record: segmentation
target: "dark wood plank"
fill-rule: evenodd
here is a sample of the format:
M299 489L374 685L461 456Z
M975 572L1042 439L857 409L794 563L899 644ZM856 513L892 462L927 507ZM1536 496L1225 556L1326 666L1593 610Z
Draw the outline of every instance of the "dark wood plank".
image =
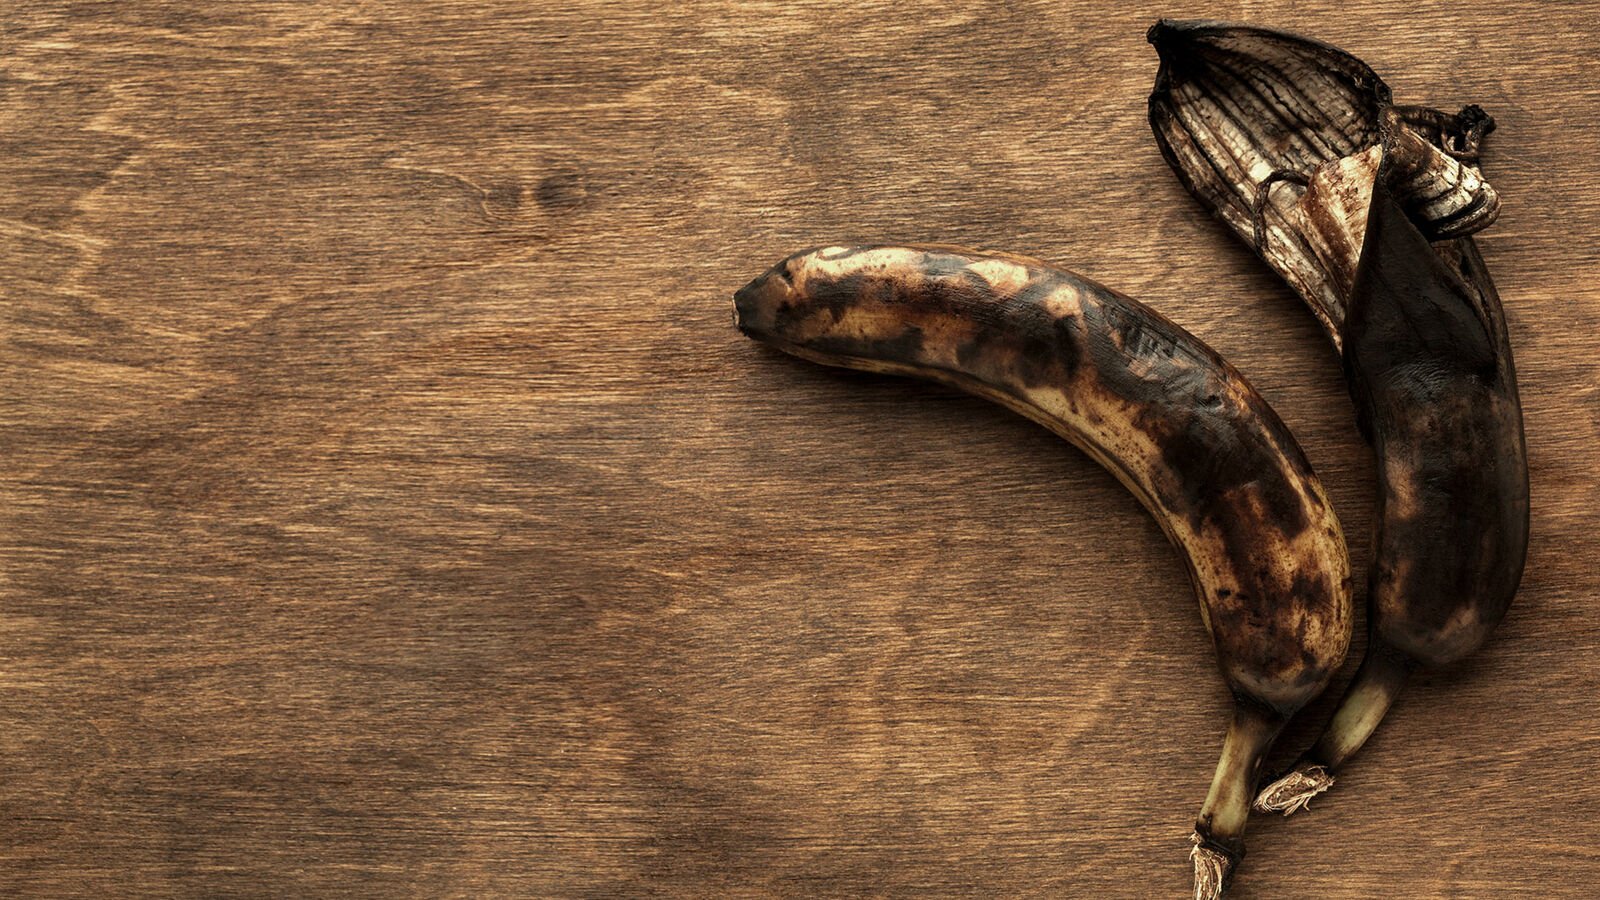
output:
M729 292L781 255L823 241L930 239L1008 249L1056 260L1153 303L1231 356L1292 424L1329 486L1365 568L1371 474L1332 355L1290 294L1179 189L1142 121L1154 60L1142 32L1166 5L1081 3L789 4L206 4L17 1L0 14L0 761L0 893L11 896L1183 895L1187 835L1219 746L1226 702L1182 569L1155 526L1093 463L1022 420L940 388L818 370L752 346L729 327ZM1534 540L1524 590L1496 642L1466 666L1420 679L1337 791L1296 821L1257 820L1237 897L1589 897L1600 875L1592 702L1600 688L1595 465L1600 185L1595 4L1320 2L1204 5L1189 12L1296 27L1360 53L1410 102L1480 102L1500 120L1486 159L1506 212L1481 243L1507 301L1519 356L1534 479ZM1316 727L1316 711L1286 739L1298 747Z

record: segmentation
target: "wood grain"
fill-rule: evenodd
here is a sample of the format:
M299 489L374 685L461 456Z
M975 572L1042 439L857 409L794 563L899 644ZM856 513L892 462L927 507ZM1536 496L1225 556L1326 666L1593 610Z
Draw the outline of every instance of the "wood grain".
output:
M1142 33L1168 7L1142 3L730 4L16 2L0 12L0 893L9 896L1182 896L1188 880L1185 839L1210 777L1228 705L1180 565L1155 526L1096 465L1029 423L945 389L813 368L753 346L730 327L730 292L784 253L826 241L939 239L1056 260L1157 306L1231 357L1292 425L1327 483L1365 569L1372 475L1332 353L1290 293L1180 189L1142 118L1156 61ZM1506 208L1480 242L1507 303L1521 372L1533 477L1534 539L1523 592L1495 642L1467 665L1420 679L1336 790L1297 820L1257 819L1235 897L1589 897L1600 876L1593 698L1600 689L1595 463L1600 194L1596 4L1318 2L1200 4L1183 12L1293 27L1349 48L1386 75L1401 102L1481 103L1500 121L1485 160ZM1289 733L1281 758L1310 740L1326 702Z

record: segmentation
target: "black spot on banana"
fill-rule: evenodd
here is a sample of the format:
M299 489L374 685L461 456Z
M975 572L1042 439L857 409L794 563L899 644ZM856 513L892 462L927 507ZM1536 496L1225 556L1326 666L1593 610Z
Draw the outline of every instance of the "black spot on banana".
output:
M1196 872L1216 892L1243 851L1243 834L1261 760L1288 717L1321 692L1346 655L1352 620L1348 558L1339 523L1302 451L1278 417L1241 375L1198 339L1138 302L1038 260L937 246L824 248L790 256L735 294L736 324L746 335L801 358L827 365L925 378L987 398L1038 422L1082 449L1118 477L1149 509L1184 556L1235 707L1217 771L1196 826Z
M1162 58L1148 114L1162 151L1183 184L1300 293L1341 351L1359 425L1377 455L1380 489L1369 590L1370 648L1359 672L1321 739L1288 773L1261 792L1256 808L1291 813L1332 784L1332 775L1373 733L1414 667L1447 665L1480 647L1507 610L1520 581L1528 537L1528 483L1521 415L1510 344L1500 300L1470 234L1492 223L1500 202L1477 168L1478 144L1494 122L1474 105L1457 114L1393 105L1389 88L1360 60L1326 44L1268 29L1209 22L1159 22L1148 35Z

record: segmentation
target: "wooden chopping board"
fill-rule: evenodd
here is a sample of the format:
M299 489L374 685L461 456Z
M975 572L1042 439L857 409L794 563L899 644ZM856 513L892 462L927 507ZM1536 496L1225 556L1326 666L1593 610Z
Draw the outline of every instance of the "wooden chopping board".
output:
M1532 470L1533 538L1524 589L1494 643L1464 666L1420 677L1336 790L1295 820L1257 818L1232 898L1591 897L1600 878L1596 470L1600 231L1600 5L1467 2L1139 3L529 3L20 2L0 14L0 895L20 897L1186 896L1188 833L1212 772L1228 705L1182 568L1153 522L1095 464L1036 427L973 398L921 384L821 370L756 347L730 327L730 292L781 256L815 243L936 239L1050 258L1153 304L1229 356L1294 428L1343 515L1358 571L1367 565L1372 472L1332 353L1292 294L1178 187L1143 121L1156 61L1143 32L1159 14L1243 19L1300 30L1350 49L1383 73L1402 103L1482 104L1500 121L1484 159L1505 211L1480 242L1507 304L1521 376ZM1321 702L1286 735L1280 761L1308 742L1328 710Z

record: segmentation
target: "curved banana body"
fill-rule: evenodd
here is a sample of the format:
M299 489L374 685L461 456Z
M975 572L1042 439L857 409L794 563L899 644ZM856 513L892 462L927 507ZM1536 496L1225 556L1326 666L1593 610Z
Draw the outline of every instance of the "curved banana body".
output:
M1287 718L1320 692L1346 656L1352 621L1348 559L1341 528L1305 456L1276 414L1239 374L1201 341L1139 302L1038 260L938 246L828 247L790 256L736 294L736 322L744 334L796 356L827 365L924 378L960 388L1028 416L1079 447L1116 475L1149 509L1184 556L1224 676L1238 705L1213 785L1197 825L1197 875L1219 887L1241 853L1244 822L1261 757Z
M1162 60L1150 102L1150 121L1165 156L1184 185L1302 295L1341 352L1361 431L1375 451L1380 489L1369 591L1371 641L1363 665L1322 737L1289 773L1262 791L1256 808L1291 813L1332 784L1331 772L1358 750L1380 722L1413 668L1451 663L1479 648L1508 609L1520 581L1528 540L1528 476L1521 414L1509 336L1501 302L1470 234L1493 222L1500 202L1476 168L1478 143L1494 122L1474 105L1452 116L1431 109L1392 106L1389 88L1360 60L1326 44L1278 31L1223 23L1162 21L1149 32Z

